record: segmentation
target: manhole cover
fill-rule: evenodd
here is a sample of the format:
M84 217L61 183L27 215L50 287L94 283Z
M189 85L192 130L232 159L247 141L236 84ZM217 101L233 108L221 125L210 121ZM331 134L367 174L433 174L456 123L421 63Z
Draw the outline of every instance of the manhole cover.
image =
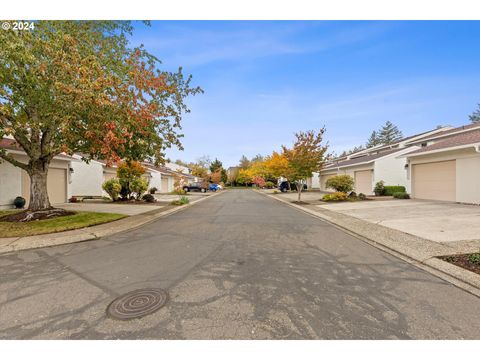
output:
M168 293L162 289L138 289L121 296L113 301L107 308L107 315L115 319L122 320L127 320L142 317L155 312L165 305L168 299Z

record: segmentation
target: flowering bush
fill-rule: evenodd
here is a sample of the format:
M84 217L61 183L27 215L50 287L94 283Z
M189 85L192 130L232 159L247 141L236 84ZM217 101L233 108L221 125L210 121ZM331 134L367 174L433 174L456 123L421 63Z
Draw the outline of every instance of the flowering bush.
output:
M334 193L325 195L322 199L325 201L345 201L348 199L348 195L346 193L342 192L336 192Z
M265 187L266 181L265 183L265 179L259 176L254 176L252 180L252 183L261 188Z

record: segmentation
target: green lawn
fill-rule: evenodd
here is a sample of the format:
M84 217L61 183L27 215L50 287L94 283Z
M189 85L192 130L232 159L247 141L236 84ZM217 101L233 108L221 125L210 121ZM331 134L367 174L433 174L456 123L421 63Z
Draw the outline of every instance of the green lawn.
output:
M24 223L6 222L0 221L0 237L11 237L35 235L58 232L86 227L100 224L120 219L126 217L126 215L111 213L83 212L77 212L77 214L50 219L33 221ZM8 211L0 211L0 217L7 214L12 213L12 210Z

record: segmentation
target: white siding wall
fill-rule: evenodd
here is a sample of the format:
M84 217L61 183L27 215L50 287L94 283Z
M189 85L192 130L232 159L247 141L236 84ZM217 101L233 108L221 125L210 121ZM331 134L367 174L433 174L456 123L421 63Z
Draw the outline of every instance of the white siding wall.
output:
M103 165L95 161L91 161L88 163L81 161L78 162L74 161L70 164L74 171L70 174L69 181L70 183L68 197L75 196L102 196L102 185L104 181L103 170Z
M406 158L397 158L405 153L413 151L419 147L410 147L403 150L395 153L385 157L379 159L374 162L374 177L373 182L374 184L382 180L384 181L386 186L393 186L398 185L405 186L408 193L410 193L409 182L407 175L409 171L404 167L407 163Z
M12 208L12 203L16 196L22 196L21 169L12 165L5 161L0 162L0 208L3 209L8 208Z
M315 172L311 175L313 175L311 179L311 188L314 189L320 189L320 174Z
M149 189L153 187L155 187L159 190L156 191L160 192L161 190L161 173L157 171L152 171L154 170L150 171L151 176L150 180Z

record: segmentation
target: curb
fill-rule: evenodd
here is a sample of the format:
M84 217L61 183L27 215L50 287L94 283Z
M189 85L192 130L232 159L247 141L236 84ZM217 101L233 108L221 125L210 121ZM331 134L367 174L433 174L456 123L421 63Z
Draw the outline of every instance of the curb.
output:
M433 275L438 277L480 298L480 275L444 261L437 258L431 254L426 255L425 253L419 256L415 256L404 251L387 243L367 237L356 232L352 229L344 226L331 217L312 210L272 195L257 191L258 193L288 205L312 216L325 221L357 238L379 249L384 251L428 272ZM360 219L349 217L357 221L361 221L370 225L377 226L382 226L380 225L371 224ZM400 233L398 230L393 230ZM438 245L448 248L443 245Z
M0 238L0 254L23 250L40 248L96 240L103 237L132 230L152 222L160 218L168 216L186 209L198 203L219 195L224 191L200 198L188 204L161 211L162 208L144 213L97 225L68 231L22 237Z

